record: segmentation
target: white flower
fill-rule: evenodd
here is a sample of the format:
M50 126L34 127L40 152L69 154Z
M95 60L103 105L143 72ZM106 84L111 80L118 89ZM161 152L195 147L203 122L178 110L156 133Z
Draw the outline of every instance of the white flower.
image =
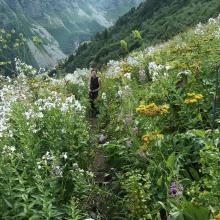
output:
M75 163L72 165L74 169L77 169L79 167L77 163Z
M167 72L164 72L164 76L166 79L169 75Z
M124 88L124 89L126 93L130 92L130 88L127 84Z
M170 65L166 65L165 68L167 71L172 69L172 66Z
M197 26L195 30L195 34L198 35L204 35L205 33L203 29L203 26L201 22L198 24L197 25Z
M67 132L65 131L67 130L63 129L60 131L64 134Z
M43 118L44 116L45 115L41 112L39 112L35 115L39 118Z
M84 108L83 107L79 101L77 99L74 104L74 107L76 111L81 111L79 112L83 111Z
M154 54L156 50L154 47L148 47L145 51L147 54L147 56L150 56Z
M63 103L61 107L61 112L65 113L68 112L69 108L69 106L65 103Z
M42 169L41 162L37 162L37 167L38 169Z
M63 176L63 172L61 167L58 165L54 165L53 163L52 167L51 172L50 172L52 176L58 177L62 177Z
M127 59L127 63L131 66L135 66L139 65L138 59L137 61L134 57L129 56Z
M69 81L73 83L75 82L75 76L72 74L67 74L64 79L67 81Z
M213 34L214 37L218 39L220 39L220 28L218 31L214 31Z
M69 96L71 97L67 97L65 102L69 104L72 104L74 99L74 96Z
M15 58L15 68L20 78L25 78L26 75L36 75L37 71L37 70L33 68L33 67L22 62L19 58Z
M106 93L102 93L102 98L105 102L107 100L107 96Z
M10 83L12 82L12 81L10 77L8 75L6 78L9 84Z
M10 150L12 153L17 149L13 146L11 146L10 149Z
M122 71L121 63L118 61L110 60L107 65L108 67L108 71L106 72L106 76L110 78L115 77Z
M117 92L117 96L122 97L123 93L123 92L124 91L120 90Z
M150 72L153 81L156 81L158 77L160 72L164 69L164 66L160 64L158 65L154 62L150 62L148 66L149 74Z
M7 156L12 156L16 149L14 146L9 146L5 145L3 148L2 154L6 155Z
M89 69L78 69L73 72L75 73L69 73L64 77L64 81L67 82L71 82L69 83L76 84L82 86L84 86L85 82L84 83L85 78L88 78L90 71Z
M95 176L93 172L89 171L86 171L86 173L88 176L93 178Z
M213 24L217 22L216 21L214 18L210 18L208 21L209 24Z
M52 78L50 82L52 85L64 85L64 83L65 83L63 79L56 79Z
M47 164L47 161L51 161L55 158L54 157L48 150L45 155L42 156L42 160L46 163L44 164Z
M125 72L124 77L130 80L131 78L131 73L126 73Z
M29 111L24 113L24 115L26 118L26 120L30 120L32 118L33 114L33 112L31 108Z
M65 161L68 157L67 154L67 152L64 152L61 156L61 159L62 157Z
M12 131L10 129L8 132L8 137L12 138L14 136Z
M140 81L144 82L146 79L146 74L144 68L141 68L139 71L139 77Z

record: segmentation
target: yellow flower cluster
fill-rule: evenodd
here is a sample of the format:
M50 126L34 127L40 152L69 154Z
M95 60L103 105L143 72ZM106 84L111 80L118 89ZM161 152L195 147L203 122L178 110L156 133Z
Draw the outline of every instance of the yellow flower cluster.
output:
M145 155L145 154L147 151L150 143L155 140L158 139L163 139L164 137L164 135L159 133L160 132L152 132L150 133L149 133L143 136L142 138L144 142L144 143L141 147L140 146L139 153L141 156Z
M119 73L118 75L111 78L114 80L120 80L122 77L121 73L120 75Z
M220 220L220 213L215 216L215 220Z
M163 139L164 137L164 135L159 133L160 132L153 132L149 133L143 136L143 141L144 139L145 144L150 144L153 140L158 139Z
M169 106L165 104L165 105L160 106L160 114L163 114L161 115L169 113Z
M123 74L127 73L131 73L133 69L132 68L127 62L125 62L122 64L123 72L122 70Z
M188 105L193 104L199 103L198 102L203 100L204 98L205 97L201 94L191 93L187 93L188 98L186 99L185 99L184 103L186 104L190 104Z
M166 105L159 106L154 103L151 103L147 105L141 104L137 109L136 107L136 112L145 114L146 115L151 117L156 116L156 115L161 114L161 115L169 113L169 107L170 106Z

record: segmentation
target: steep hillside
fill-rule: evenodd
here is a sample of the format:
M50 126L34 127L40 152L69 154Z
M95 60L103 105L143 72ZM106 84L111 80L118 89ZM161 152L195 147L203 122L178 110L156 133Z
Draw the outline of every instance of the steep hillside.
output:
M217 16L220 10L220 1L216 0L148 0L143 3L135 10L133 9L128 13L120 18L114 26L103 32L97 35L95 39L89 44L82 45L77 51L76 54L70 56L65 65L66 70L70 71L79 67L88 67L92 65L100 67L101 65L106 63L112 59L118 59L131 51L140 47L164 41L170 38L176 34L200 22L204 22L210 17ZM143 38L143 40L135 40L131 32L136 29L140 31ZM121 49L120 42L122 39L126 40L128 47L127 51Z
M119 1L111 0L110 1L104 0L64 0L58 1L50 0L46 1L40 0L36 0L32 1L28 0L20 1L22 0L0 0L0 28L14 28L19 32L23 33L27 38L28 47L30 51L29 56L32 56L36 61L39 66L43 66L54 65L58 60L63 58L74 51L82 41L88 40L96 33L103 30L103 29L112 25L118 17L126 12L132 7L137 6L142 0L128 0L125 5L123 0ZM37 36L42 40L42 45L38 48L33 42L32 36ZM30 63L30 59L25 61Z
M38 74L37 70L16 59L17 78L0 77L0 219L20 219L97 220L216 220L220 220L220 66L220 15L216 18L210 18L207 25L199 23L196 27L178 35L165 43L133 52L123 59L109 62L106 68L99 75L102 85L95 104L99 111L97 118L90 118L91 109L88 97L87 83L90 79L90 69L79 69L72 74L68 74L61 78L49 77L47 73Z

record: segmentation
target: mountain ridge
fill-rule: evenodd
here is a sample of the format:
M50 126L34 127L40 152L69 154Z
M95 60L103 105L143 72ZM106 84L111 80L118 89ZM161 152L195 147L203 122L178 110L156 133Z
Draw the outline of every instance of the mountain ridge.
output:
M77 48L81 42L89 39L97 32L102 30L107 27L110 27L116 20L118 16L123 14L132 7L137 5L143 0L129 0L127 5L124 4L124 0L117 1L113 0L109 1L105 0L93 1L95 0L64 0L56 2L52 0L45 1L41 0L29 1L31 0L0 0L0 26L8 28L14 28L19 32L24 33L28 39L28 46L30 50L30 55L33 56L39 66L56 65L57 60L65 58L67 54L69 54ZM42 46L39 48L34 45L32 40L32 36L38 36L42 41ZM116 10L114 16L111 14Z

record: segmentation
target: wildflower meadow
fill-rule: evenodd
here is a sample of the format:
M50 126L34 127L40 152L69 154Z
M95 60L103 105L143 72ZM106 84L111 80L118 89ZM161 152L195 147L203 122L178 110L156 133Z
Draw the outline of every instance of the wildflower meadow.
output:
M200 23L196 27L178 35L165 43L133 52L123 59L109 62L98 74L101 79L102 87L96 103L100 113L95 121L91 121L87 87L90 74L90 69L79 69L72 73L64 73L61 68L59 76L50 77L46 70L40 71L24 63L18 57L13 61L16 74L10 77L0 75L0 219L28 219L35 220L57 219L78 220L83 219L166 220L220 220L220 101L219 97L220 69L220 17L212 18L205 24Z

